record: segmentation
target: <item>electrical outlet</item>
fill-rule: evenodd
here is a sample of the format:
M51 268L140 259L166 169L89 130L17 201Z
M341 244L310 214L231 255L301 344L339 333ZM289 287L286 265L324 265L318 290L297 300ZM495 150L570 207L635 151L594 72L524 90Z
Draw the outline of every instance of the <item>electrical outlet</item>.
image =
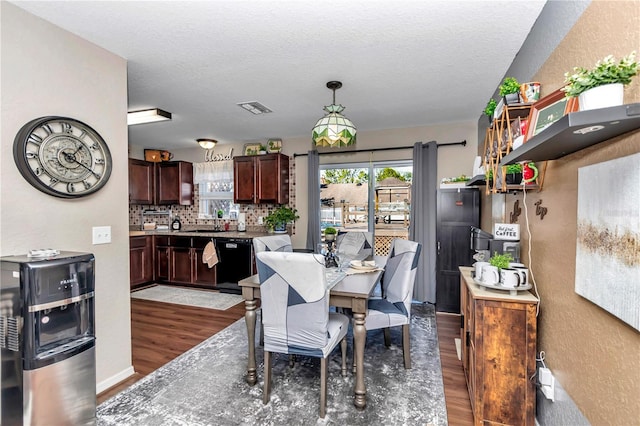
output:
M92 228L92 244L94 245L103 244L107 244L111 243L111 226L99 226Z
M260 216L258 218L258 225L263 225L264 221L263 222L263 218L264 217Z
M553 402L555 401L555 379L551 372L548 368L542 368L542 366L539 370L539 381L541 386L541 390L545 397Z

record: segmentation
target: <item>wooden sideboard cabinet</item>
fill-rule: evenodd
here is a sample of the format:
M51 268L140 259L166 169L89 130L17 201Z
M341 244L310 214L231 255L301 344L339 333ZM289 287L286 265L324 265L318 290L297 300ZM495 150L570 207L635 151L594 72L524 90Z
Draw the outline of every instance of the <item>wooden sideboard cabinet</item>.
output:
M288 204L289 200L289 157L283 154L272 154L234 157L234 203L263 203Z
M536 332L537 326L536 307L539 300L531 293L525 290L513 295L506 291L486 289L475 284L471 276L472 267L460 267L461 303L461 334L463 367L468 388L475 425L535 425L535 412Z
M146 283L153 281L153 267L154 263L153 258L153 236L135 236L130 238L130 287Z

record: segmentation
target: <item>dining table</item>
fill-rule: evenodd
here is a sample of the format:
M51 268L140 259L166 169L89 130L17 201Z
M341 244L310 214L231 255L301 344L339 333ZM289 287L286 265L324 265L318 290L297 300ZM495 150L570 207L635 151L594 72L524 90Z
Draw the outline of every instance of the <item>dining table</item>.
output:
M370 271L347 269L338 282L331 284L330 293L330 305L339 308L346 308L351 310L353 318L354 354L356 375L354 390L354 404L357 409L364 409L366 405L366 393L364 363L364 351L366 339L366 329L365 325L368 300L372 295L381 277L386 260L386 256L373 256L378 267ZM249 385L256 385L257 377L255 350L256 313L258 301L260 297L260 282L258 273L242 280L238 283L242 290L242 295L245 302L245 314L248 342L248 363L246 380Z

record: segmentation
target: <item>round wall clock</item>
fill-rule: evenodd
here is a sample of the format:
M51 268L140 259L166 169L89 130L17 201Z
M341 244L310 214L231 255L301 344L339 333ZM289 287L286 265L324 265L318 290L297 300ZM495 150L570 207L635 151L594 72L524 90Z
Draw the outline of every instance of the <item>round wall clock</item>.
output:
M16 135L13 150L15 163L23 177L33 186L44 193L61 198L76 198L91 194L102 188L109 179L112 168L111 154L105 141L95 130L83 122L67 117L48 116L35 119L24 125Z

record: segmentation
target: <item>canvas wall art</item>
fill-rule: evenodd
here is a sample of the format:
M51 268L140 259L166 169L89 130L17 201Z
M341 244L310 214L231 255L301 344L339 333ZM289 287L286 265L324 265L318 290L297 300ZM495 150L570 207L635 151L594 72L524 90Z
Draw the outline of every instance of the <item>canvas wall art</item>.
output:
M596 304L640 331L640 153L580 168L578 172L578 218L575 285L575 292Z

